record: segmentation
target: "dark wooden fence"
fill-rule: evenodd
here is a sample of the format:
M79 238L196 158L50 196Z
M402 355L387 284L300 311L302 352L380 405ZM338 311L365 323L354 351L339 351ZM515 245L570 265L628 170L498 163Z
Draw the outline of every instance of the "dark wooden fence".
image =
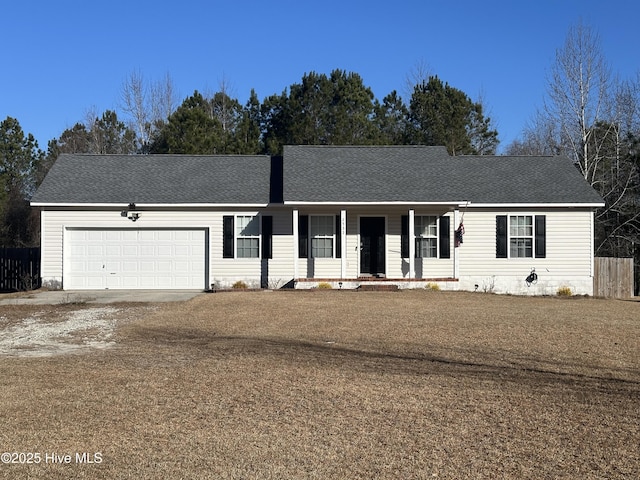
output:
M40 248L0 248L0 291L19 291L36 289L40 287Z
M634 296L634 262L633 258L594 257L594 296L617 298L630 298Z

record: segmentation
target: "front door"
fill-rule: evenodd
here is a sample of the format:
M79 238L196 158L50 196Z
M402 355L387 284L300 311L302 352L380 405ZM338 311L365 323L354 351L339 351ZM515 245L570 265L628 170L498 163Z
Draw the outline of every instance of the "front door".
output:
M377 275L384 276L385 272L385 217L360 217L360 271L361 275Z

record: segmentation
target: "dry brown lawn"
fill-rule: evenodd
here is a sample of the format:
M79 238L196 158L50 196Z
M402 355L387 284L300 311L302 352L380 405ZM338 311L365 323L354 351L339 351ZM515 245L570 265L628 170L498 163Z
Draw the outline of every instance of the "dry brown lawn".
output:
M113 347L45 357L0 356L0 452L39 452L40 464L0 464L0 478L176 479L181 478L241 479L456 479L467 478L596 479L640 479L640 302L589 299L528 298L482 294L411 291L393 292L283 291L205 294L185 303L119 306ZM55 317L61 310L86 309L87 305L0 307L0 335L22 317L40 312ZM77 464L75 453L98 454L101 463ZM73 456L70 464L51 463L52 454Z

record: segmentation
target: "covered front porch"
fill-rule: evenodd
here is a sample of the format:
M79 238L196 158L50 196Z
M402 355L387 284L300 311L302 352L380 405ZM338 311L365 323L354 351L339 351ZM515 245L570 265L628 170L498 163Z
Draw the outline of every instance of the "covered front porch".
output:
M351 205L300 205L292 210L293 240L296 251L294 258L294 283L296 288L315 288L322 283L327 284L336 289L354 289L369 285L395 285L399 288L422 288L428 284L437 284L440 289L456 289L459 265L455 237L460 220L460 208L463 202L448 203Z

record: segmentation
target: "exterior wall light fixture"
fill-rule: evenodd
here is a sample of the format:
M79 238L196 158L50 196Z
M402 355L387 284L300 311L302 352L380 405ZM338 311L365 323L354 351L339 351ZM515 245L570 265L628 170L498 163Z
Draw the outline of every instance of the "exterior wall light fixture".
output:
M135 207L135 203L130 203L128 206L128 210L122 210L121 212L121 216L124 217L128 218L132 221L135 222L140 217L139 212L134 211L136 206Z

